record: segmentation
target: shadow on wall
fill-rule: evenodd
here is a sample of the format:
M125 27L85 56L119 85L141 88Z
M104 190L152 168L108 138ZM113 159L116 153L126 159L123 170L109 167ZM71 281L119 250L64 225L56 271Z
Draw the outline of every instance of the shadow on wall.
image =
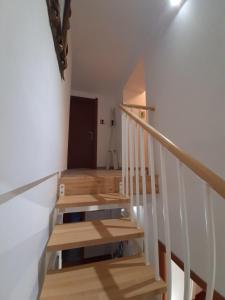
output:
M43 183L43 179L37 181L38 186L34 186L34 183L16 190L17 191L27 191L17 197L11 198L12 195L15 195L15 191L3 195L4 199L0 206L0 232L1 240L0 259L1 263L0 274L1 281L0 290L0 299L15 300L33 300L38 299L39 292L41 287L48 262L48 258L45 257L45 249L49 234L52 230L55 218L54 211L57 189L57 176L49 177L48 175ZM28 187L34 187L28 190Z
M27 299L32 300L36 299L41 285L43 280L43 276L45 269L45 254L42 245L45 245L48 234L48 228L47 228L34 235L30 238L18 244L8 251L0 255L1 267L1 274L5 274L1 278L1 283L0 298L3 299L13 300L20 299Z
M54 176L58 174L59 173L54 173L50 175L38 180L28 184L22 187L20 187L12 191L10 191L0 195L0 205L20 195L33 188L34 188L40 184L44 182Z

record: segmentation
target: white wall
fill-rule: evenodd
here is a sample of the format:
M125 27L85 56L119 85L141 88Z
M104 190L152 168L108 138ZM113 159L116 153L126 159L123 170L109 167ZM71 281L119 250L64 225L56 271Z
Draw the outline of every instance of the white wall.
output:
M179 300L183 299L184 287L184 274L183 270L181 270L172 260L172 274L173 278L172 287L172 295L171 300Z
M3 194L53 173L66 168L68 121L70 86L70 70L66 76L65 83L61 80L54 48L52 36L47 12L46 1L15 0L15 1L2 0L0 4L0 35L2 43L0 49L0 81L1 85L0 92L0 135L1 139L0 156L0 234L1 240L0 259L1 263L0 276L2 281L0 287L0 298L10 300L35 300L37 295L42 262L41 257L49 234L49 220L56 197L56 177L52 178L18 197L11 196L5 203Z
M56 199L57 175L34 188L20 195L14 197L10 200L4 203L0 202L0 232L1 242L0 257L1 265L0 274L1 278L0 295L0 299L15 300L36 300L39 292L39 288L41 287L46 266L45 263L45 246L49 237L52 212Z
M156 37L154 47L150 44L145 53L145 65L148 102L156 107L154 115L154 125L169 138L220 175L225 177L225 124L224 120L225 106L225 17L225 0L188 0L165 31ZM207 276L207 248L204 224L204 216L202 194L202 187L196 177L189 172L185 170L185 174L189 220L189 228L191 236L191 266L194 271L206 280ZM168 154L167 158L170 214L171 218L171 230L173 250L179 257L183 258L182 243L182 235L180 229L178 195L175 162ZM225 225L224 221L225 209L225 201L213 194L216 219L217 243L217 268L216 289L225 295L225 287L224 283L225 273ZM161 208L161 199L158 204ZM163 234L161 229L161 239Z
M109 143L111 128L110 123L111 117L111 113L112 109L116 108L116 126L114 144L119 154L119 160L121 155L121 118L119 106L122 102L122 97L120 93L110 94L95 94L87 92L81 91L73 91L70 93L74 96L83 97L94 99L98 98L98 124L97 128L98 132L97 143L97 167L106 167L107 156L107 152L109 148ZM103 125L99 123L102 118L105 122Z
M123 90L123 103L127 104L131 104L146 105L145 79L144 68L144 63L142 58L136 65L134 69L130 75ZM139 114L139 110L137 109L131 109L132 112Z

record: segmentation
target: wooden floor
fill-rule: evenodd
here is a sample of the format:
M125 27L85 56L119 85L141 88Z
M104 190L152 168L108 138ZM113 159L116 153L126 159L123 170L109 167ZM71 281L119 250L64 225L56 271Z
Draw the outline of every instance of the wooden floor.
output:
M99 206L103 205L120 204L125 204L129 202L129 198L117 193L109 193L107 194L87 195L71 195L60 197L57 203L56 204L56 208L62 209L65 208L89 206Z
M166 292L166 284L162 281L156 281L154 278L154 271L150 266L146 266L143 257L131 257L129 258L124 258L95 263L73 268L65 269L56 273L47 275L45 280L43 289L39 300L124 300L128 299L133 300L140 300L151 299L151 295Z
M89 246L92 246L105 244L123 240L128 240L136 238L143 237L144 233L142 229L137 228L136 223L131 221L127 219L111 219L107 220L101 220L89 222L72 223L59 225L56 225L50 238L47 247L48 251L54 251L77 248Z

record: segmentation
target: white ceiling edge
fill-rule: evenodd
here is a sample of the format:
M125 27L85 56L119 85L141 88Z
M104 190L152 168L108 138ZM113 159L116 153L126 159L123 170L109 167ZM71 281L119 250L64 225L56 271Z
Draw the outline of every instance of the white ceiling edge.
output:
M136 0L125 0L122 2L118 0L109 3L104 0L72 0L73 8L76 12L71 23L72 24L73 56L72 90L78 90L85 91L92 94L110 94L121 93L140 58L145 56L146 49L150 50L153 46L159 35L163 34L165 28L169 26L172 19L175 17L177 10L170 9L165 0L139 0L137 3ZM142 21L140 12L142 3L143 6L155 9L159 6L158 13L156 21L147 20L148 14L143 10L146 20ZM129 19L129 13L121 10L129 10L131 6L123 6L127 1L139 10L139 18L134 23L134 19ZM123 23L123 15L126 19L133 27L134 34L129 32L129 26L127 36L122 34L121 31L127 25ZM114 16L107 11L109 7L114 9ZM119 52L115 54L116 48L114 42L118 44ZM108 13L107 17L111 17L110 21L103 15ZM143 34L137 34L145 30ZM122 23L117 25L116 21ZM131 15L135 12L131 10ZM134 46L129 47L130 43ZM152 12L151 16L155 17ZM85 22L88 18L89 22ZM107 30L103 30L106 26Z

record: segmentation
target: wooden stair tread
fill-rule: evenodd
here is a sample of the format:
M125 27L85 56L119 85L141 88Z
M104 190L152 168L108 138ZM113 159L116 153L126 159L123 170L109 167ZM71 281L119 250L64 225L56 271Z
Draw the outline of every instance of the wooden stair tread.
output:
M95 206L103 205L120 204L124 204L128 203L129 199L129 198L118 193L108 193L106 194L98 194L94 195L88 194L90 195L76 195L64 196L60 197L56 204L56 208L62 209L65 208L74 207Z
M62 270L55 273L46 275L41 295L39 300L75 300L100 300L123 300L127 299L138 300L150 299L151 295L161 294L166 292L166 283L161 280L157 282L154 277L154 271L152 267L146 266L143 257L131 257L105 261Z
M138 229L136 223L131 221L127 219L108 219L106 220L102 220L87 222L72 223L59 225L56 225L50 238L48 243L47 250L54 251L70 249L111 243L116 242L114 241L129 240L135 238L143 237L144 233L143 229Z

